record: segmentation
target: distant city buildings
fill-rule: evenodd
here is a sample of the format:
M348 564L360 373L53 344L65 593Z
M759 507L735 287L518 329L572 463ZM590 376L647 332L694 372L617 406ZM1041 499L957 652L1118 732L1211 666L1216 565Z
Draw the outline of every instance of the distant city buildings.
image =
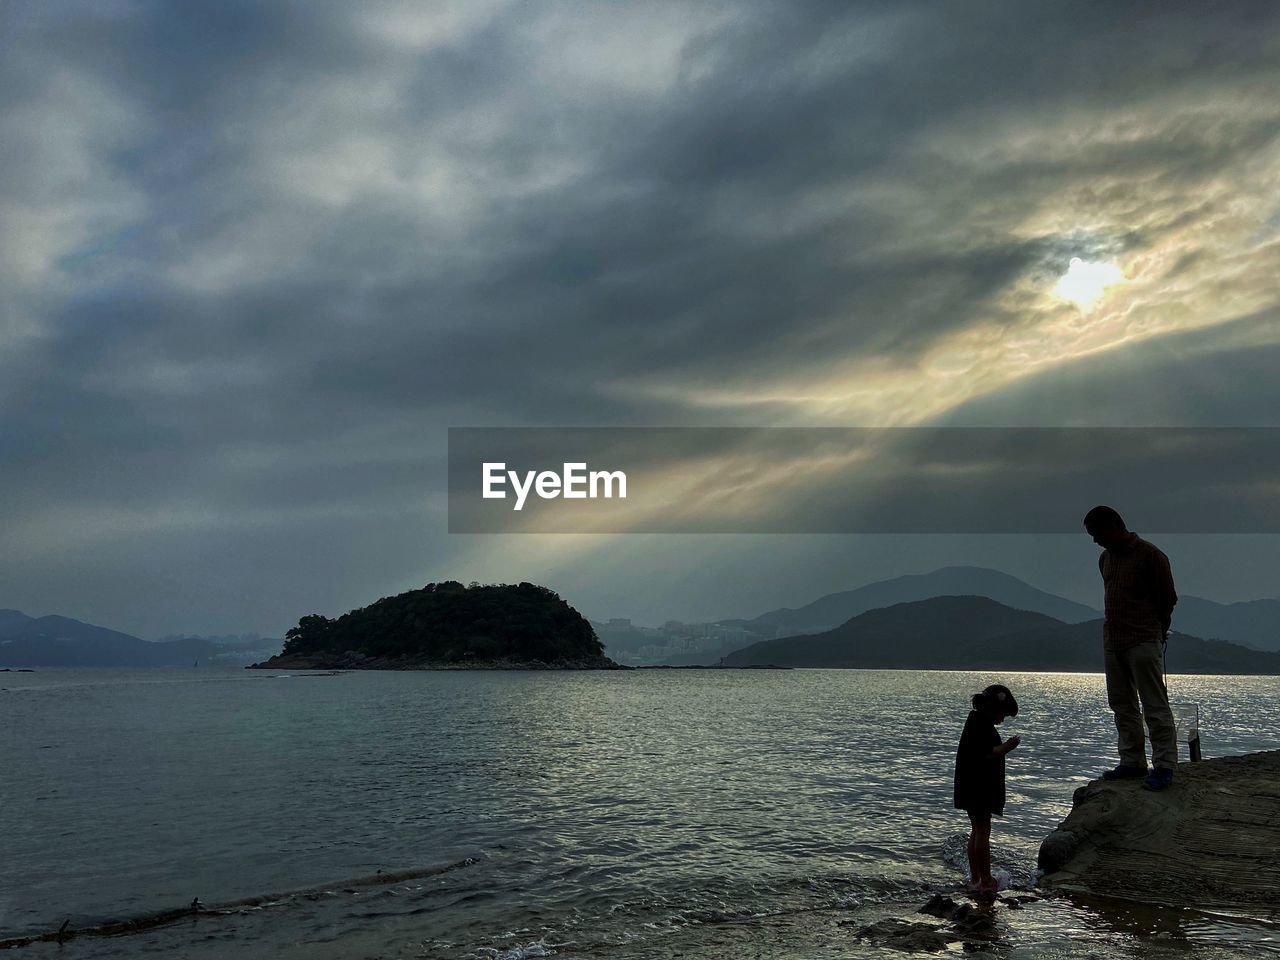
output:
M670 619L658 627L635 626L629 618L613 618L606 621L591 623L606 648L606 654L621 664L636 666L642 665L714 663L727 654L761 640L773 638L777 631L770 631L769 635L746 629L736 624L715 622L686 623Z

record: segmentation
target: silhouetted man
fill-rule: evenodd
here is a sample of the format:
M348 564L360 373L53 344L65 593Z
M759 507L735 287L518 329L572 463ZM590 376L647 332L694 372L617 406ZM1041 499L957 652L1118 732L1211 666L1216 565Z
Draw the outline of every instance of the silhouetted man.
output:
M1145 777L1144 786L1157 790L1170 786L1177 759L1176 727L1163 677L1162 655L1177 597L1167 556L1152 544L1129 530L1118 512L1108 506L1096 506L1084 518L1085 529L1104 550L1099 557L1099 568L1105 585L1104 658L1107 693L1118 733L1119 766L1102 774L1108 780ZM1144 717L1151 738L1153 768L1148 774L1143 725Z

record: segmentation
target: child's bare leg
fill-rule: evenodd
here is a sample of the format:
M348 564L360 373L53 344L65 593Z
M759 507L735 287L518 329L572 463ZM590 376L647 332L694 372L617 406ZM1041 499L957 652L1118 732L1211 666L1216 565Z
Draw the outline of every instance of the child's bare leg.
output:
M991 827L991 819L989 815L984 816L971 814L971 829L969 851L971 879L982 887L995 887L995 881L991 873L990 841Z
M991 821L987 820L985 826L983 837L980 848L980 853L982 860L981 865L984 885L993 888L997 885L991 869L991 850L990 846L991 826Z

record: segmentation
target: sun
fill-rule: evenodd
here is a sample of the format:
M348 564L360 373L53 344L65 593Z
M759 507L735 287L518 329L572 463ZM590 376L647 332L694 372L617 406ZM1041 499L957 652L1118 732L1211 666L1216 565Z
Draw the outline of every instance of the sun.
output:
M1124 274L1114 262L1085 261L1077 257L1071 259L1067 272L1058 280L1053 292L1060 297L1075 303L1081 310L1087 310L1096 305L1103 297L1108 287L1124 280Z

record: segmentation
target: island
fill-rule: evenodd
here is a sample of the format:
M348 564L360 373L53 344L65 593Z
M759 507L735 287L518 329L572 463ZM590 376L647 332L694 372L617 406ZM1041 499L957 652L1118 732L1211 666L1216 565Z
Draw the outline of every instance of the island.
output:
M604 647L589 622L554 591L534 583L465 585L456 581L444 581L382 599L333 619L317 614L304 616L287 632L281 653L246 669L387 670L468 669L628 669L604 655Z

